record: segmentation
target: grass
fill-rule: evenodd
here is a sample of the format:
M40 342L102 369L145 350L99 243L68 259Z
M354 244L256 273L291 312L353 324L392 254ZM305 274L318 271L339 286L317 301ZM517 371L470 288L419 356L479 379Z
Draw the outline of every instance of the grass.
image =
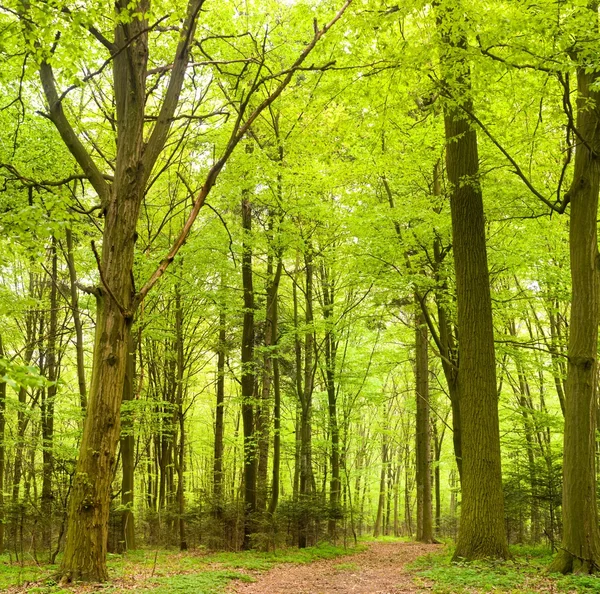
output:
M452 551L449 547L443 552L427 555L414 562L411 567L415 571L418 583L431 585L431 591L435 594L471 594L477 592L500 592L508 594L534 594L542 592L586 593L600 592L600 577L552 574L545 572L552 558L550 550L544 547L511 546L513 560L504 563L489 561L465 562L451 562Z
M157 594L177 593L218 594L224 591L227 584L233 580L253 581L252 573L263 572L280 563L304 564L323 559L333 559L364 550L365 546L349 549L325 544L304 549L284 549L266 553L255 551L210 553L204 550L199 550L182 553L166 549L129 551L124 555L109 554L107 560L111 583L104 585L99 585L93 590L81 588L82 592L100 591L107 594L129 590ZM0 592L17 587L23 592L42 594L73 594L73 588L63 588L54 581L53 577L59 566L36 564L34 558L28 559L22 564L10 563L9 555L0 555Z

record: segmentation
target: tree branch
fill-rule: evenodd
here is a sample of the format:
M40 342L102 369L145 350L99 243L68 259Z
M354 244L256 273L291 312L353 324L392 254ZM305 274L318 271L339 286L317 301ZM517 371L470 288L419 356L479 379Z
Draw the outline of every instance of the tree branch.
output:
M103 205L109 201L110 193L110 187L103 175L81 142L64 113L57 91L52 67L47 61L43 61L40 67L39 73L45 96L49 106L49 116L67 147L96 191Z
M204 183L197 196L193 207L179 235L168 253L148 280L136 295L132 305L132 312L136 309L148 293L164 273L179 251L184 244L197 217L200 210L204 204L207 196L215 184L220 173L229 158L240 141L260 114L278 98L291 81L294 75L322 37L332 28L343 15L353 0L347 0L331 21L321 29L316 31L312 39L305 47L285 77L271 94L267 96L251 114L243 125L238 121L231 134L230 139L221 158L212 166L208 173Z
M188 63L190 46L193 40L196 26L197 18L203 4L204 0L189 0L186 17L177 49L167 90L160 111L143 155L143 167L144 185L149 178L158 157L163 148L172 123L172 119L178 104Z

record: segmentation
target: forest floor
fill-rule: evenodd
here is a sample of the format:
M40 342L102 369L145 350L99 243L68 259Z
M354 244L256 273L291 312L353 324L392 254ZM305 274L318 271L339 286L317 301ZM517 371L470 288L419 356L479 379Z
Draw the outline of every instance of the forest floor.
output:
M203 550L181 552L163 549L130 551L125 555L109 555L108 563L110 580L107 584L77 584L66 586L57 583L55 577L58 568L36 561L31 553L26 553L24 563L15 563L10 554L0 555L0 592L4 594L73 594L137 592L155 594L475 594L487 592L510 594L549 594L600 593L600 577L547 575L546 570L552 557L547 547L512 546L513 560L504 563L492 562L452 563L452 547L441 545L424 545L404 540L385 538L374 541L362 541L358 547L345 549L327 544L300 550L286 549L265 553L255 551L214 553Z
M419 557L439 550L440 546L406 542L374 541L367 544L366 550L352 555L347 559L326 559L305 565L289 564L279 565L256 577L256 581L248 583L233 582L227 592L239 594L347 594L400 594L424 591L422 587L417 587L414 581L414 573L407 569L406 565L413 562Z

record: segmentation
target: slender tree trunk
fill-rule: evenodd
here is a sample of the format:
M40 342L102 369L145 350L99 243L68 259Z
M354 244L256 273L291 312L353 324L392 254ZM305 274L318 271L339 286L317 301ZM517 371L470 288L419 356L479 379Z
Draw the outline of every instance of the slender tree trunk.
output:
M69 273L71 302L70 304L72 312L76 338L77 377L81 408L85 411L87 404L87 391L85 375L85 369L83 339L83 327L79 310L79 301L77 283L77 276L73 251L73 241L71 229L66 229L66 242L67 246L66 259Z
M437 425L437 420L432 423L434 442L434 465L435 503L435 530L438 535L441 533L441 491L440 462L443 439L445 432L443 427L441 433L438 432Z
M221 519L223 512L223 452L224 428L225 373L226 347L226 316L224 308L222 306L219 316L219 338L217 352L217 383L215 417L215 431L213 473L213 496L214 514L217 519Z
M250 538L256 506L257 456L255 439L254 410L253 404L255 380L254 357L254 341L255 337L254 316L255 304L253 284L252 254L251 241L252 217L251 206L246 192L242 201L242 224L244 231L244 240L242 260L242 268L244 307L241 359L242 369L242 414L244 437L244 540L243 545L244 549L249 549L251 545Z
M306 330L304 340L304 389L301 395L300 457L299 489L300 501L298 540L298 548L305 548L308 543L308 532L310 515L309 510L312 487L312 442L311 427L313 380L314 368L313 357L314 353L313 330L313 267L312 254L310 250L305 254L306 283L305 302L305 316Z
M573 181L569 194L571 207L570 220L570 253L572 288L571 314L569 332L567 382L565 409L563 476L563 533L561 549L551 565L551 571L583 573L597 572L600 565L600 535L598 523L595 464L596 414L597 399L596 380L599 310L599 293L597 229L598 197L600 186L600 92L594 89L599 79L597 73L589 71L585 65L578 68L577 131L582 140L576 147ZM593 5L590 19L597 28L597 6Z
M334 282L329 271L325 265L321 267L323 302L323 315L326 323L325 340L325 375L328 400L329 428L331 443L331 470L328 531L329 538L335 541L337 519L341 517L340 500L341 483L340 470L339 431L337 413L336 367L337 343L334 334Z
M183 318L182 300L179 284L175 288L175 315L177 371L176 382L176 417L179 427L179 439L176 462L177 480L177 489L176 493L179 537L179 547L182 552L188 549L186 536L185 515L184 469L185 463L185 418L183 405L184 395L185 356L184 349Z
M58 324L57 260L56 240L53 236L51 249L50 310L50 316L47 345L47 378L49 383L46 394L46 398L42 398L41 412L43 459L43 469L41 503L42 523L42 545L50 557L52 553L52 527L53 505L52 478L54 470L53 440L54 436L54 408L57 389L58 371L56 347Z
M438 6L438 23L444 42L442 49L442 64L447 87L458 82L463 96L446 102L444 108L446 144L446 168L451 190L450 201L460 344L460 365L458 375L458 390L460 405L462 462L462 503L460 529L454 559L475 559L488 557L506 559L509 555L504 518L494 340L482 194L479 179L479 163L476 133L462 111L472 112L473 106L470 97L470 75L468 63L464 55L466 44L462 21L457 19L451 4L443 0Z
M268 511L270 515L274 514L278 506L280 489L281 440L281 397L280 382L279 359L277 351L273 359L273 390L274 396L273 419L274 430L273 443L272 489L270 502ZM273 332L275 339L275 345L278 341L278 296L275 292L273 303L272 321L273 325Z
M121 503L122 507L121 520L121 547L123 551L136 549L135 536L135 528L133 508L134 502L134 471L135 463L134 459L135 451L134 426L132 415L132 410L128 410L128 406L133 400L135 369L135 342L132 335L130 335L126 366L126 373L123 385L123 395L122 399L125 404L125 410L121 409L121 420L122 428L120 442L122 469L122 482Z
M434 542L433 531L432 508L430 449L429 394L428 335L423 314L419 312L415 319L416 325L416 366L416 471L417 499L417 516L416 539L421 542L429 543Z
M6 516L5 512L4 493L5 459L6 448L5 437L6 411L6 382L0 378L0 554L4 552L5 544L5 524ZM0 333L0 360L5 356L3 345L2 336Z

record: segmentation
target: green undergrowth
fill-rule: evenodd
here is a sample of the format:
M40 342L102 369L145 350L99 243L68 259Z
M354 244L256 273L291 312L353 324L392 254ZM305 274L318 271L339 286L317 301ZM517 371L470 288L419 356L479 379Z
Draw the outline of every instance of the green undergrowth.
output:
M138 592L151 592L155 594L178 593L217 594L224 591L227 584L233 580L253 581L252 573L265 571L278 564L285 563L305 564L324 559L338 558L364 550L366 547L362 544L355 548L344 548L326 544L304 549L283 549L271 552L246 551L242 552L210 552L201 549L182 553L177 551L163 549L130 551L123 555L108 554L108 563L110 582L93 590L109 594L131 590ZM57 584L53 577L58 570L58 566L38 563L32 558L26 558L22 564L11 562L9 555L0 555L0 592L17 587L24 593L57 594L74 593L73 588L64 588Z
M430 591L436 594L470 594L482 592L500 592L510 594L533 594L541 592L582 593L600 592L600 577L552 574L546 573L553 555L547 547L514 546L510 548L514 559L506 562L490 561L460 562L452 562L452 548L447 546L445 551L424 556L411 563L411 569L415 572L417 584L430 586Z

